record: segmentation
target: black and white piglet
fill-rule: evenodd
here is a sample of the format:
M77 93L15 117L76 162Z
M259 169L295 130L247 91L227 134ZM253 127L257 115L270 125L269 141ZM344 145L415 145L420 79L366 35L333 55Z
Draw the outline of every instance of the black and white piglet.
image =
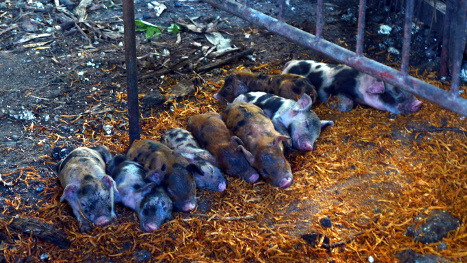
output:
M397 114L406 114L413 113L419 110L423 103L418 100L410 93L404 90L379 80L369 75L345 65L336 65L316 62L312 60L293 60L286 63L282 74L295 74L305 76L318 90L318 96L320 100L324 102L328 100L330 96L336 96L339 101L337 107L341 111L349 111L357 104L363 104L377 109L391 112Z
M252 103L260 107L272 121L276 130L282 134L291 137L292 145L290 145L290 141L284 141L284 147L289 148L292 146L298 150L307 151L313 150L315 140L319 137L322 128L329 126L333 126L335 122L328 120L320 120L316 114L311 110L312 102L311 98L307 94L303 94L298 101L283 98L278 96L263 92L248 92L237 97L233 102L240 101Z
M152 232L158 229L164 222L173 218L172 213L172 208L173 204L163 187L152 182L147 183L143 180L146 173L141 165L128 159L125 155L117 155L112 159L107 168L108 172L116 182L118 193L116 196L115 201L123 204L136 212L140 221L140 225L143 230L147 232Z
M214 156L206 150L201 148L191 133L185 129L179 128L174 128L163 133L161 137L161 142L177 152L187 159L188 162L196 165L200 168L202 172L201 174L195 173L193 174L197 187L201 189L217 191L221 192L225 190L226 186L226 179L222 174L219 168L215 166L216 160Z

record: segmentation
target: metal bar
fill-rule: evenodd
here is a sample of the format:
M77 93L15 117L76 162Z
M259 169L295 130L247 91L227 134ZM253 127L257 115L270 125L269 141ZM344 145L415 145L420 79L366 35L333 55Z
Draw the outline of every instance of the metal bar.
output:
M363 42L364 38L365 22L366 1L367 0L360 0L359 5L359 13L358 22L357 41L356 52L357 56L362 56L363 52Z
M317 1L316 18L316 37L318 38L322 38L323 19L323 0L319 0Z
M410 76L405 78L400 72L396 70L365 57L358 57L355 53L345 49L332 43L289 25L255 10L241 5L230 0L202 0L215 7L231 13L252 23L259 26L264 27L270 31L275 33L299 44L312 49L365 73L369 74L390 84L401 87L418 96L467 117L467 100L459 97L452 96L447 92L432 85Z
M453 0L448 0L446 3L446 11L444 19L443 28L443 34L442 47L440 61L440 76L442 77L446 77L448 76L449 60L449 48L450 36L451 18L453 12L452 8Z
M139 112L138 105L137 69L136 49L135 28L135 15L134 0L123 0L124 38L127 84L128 105L129 125L129 131L130 145L135 140L140 139Z
M463 51L465 46L466 24L467 2L466 0L458 0L457 11L455 17L457 21L455 21L456 25L454 34L453 39L454 43L453 44L452 69L451 74L452 78L450 91L453 96L458 96L459 94L460 72L463 54Z
M406 0L405 16L404 25L404 34L402 52L401 70L402 74L404 77L408 75L408 71L410 52L410 46L412 30L412 23L414 4L414 0Z

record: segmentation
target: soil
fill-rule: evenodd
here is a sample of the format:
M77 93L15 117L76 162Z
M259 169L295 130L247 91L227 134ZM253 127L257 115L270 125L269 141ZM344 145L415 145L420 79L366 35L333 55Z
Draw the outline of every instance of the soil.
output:
M58 158L66 155L56 150L105 143L114 154L124 152L128 145L126 105L126 81L124 57L122 10L117 1L93 1L84 22L71 22L66 18L74 4L64 0L65 11L55 9L53 0L11 0L0 4L0 147L3 157L0 164L0 203L4 214L36 217L70 233L76 239L72 251L80 251L77 223L66 203L58 203L62 189L53 170ZM296 238L313 230L316 222L311 220L328 214L350 236L355 237L363 229L355 229L339 221L369 225L374 218L353 217L361 208L353 208L345 212L332 210L347 200L354 205L386 215L394 212L395 206L385 211L378 197L391 199L404 192L403 183L416 182L421 185L430 180L412 177L397 181L417 167L416 176L421 176L423 158L415 154L416 149L433 147L432 142L439 141L452 152L465 150L465 137L467 124L465 118L425 101L421 112L408 116L399 116L360 106L347 114L319 105L315 110L321 118L334 120L337 125L324 131L314 154L292 153L289 157L296 177L315 177L314 182L298 178L292 188L283 192L261 183L255 187L234 181L231 186L244 187L254 192L246 202L252 208L271 202L271 211L258 214L279 213L277 217L263 217L261 223ZM198 1L162 1L168 8L158 17L148 5L151 1L136 1L136 17L160 26L185 23L191 25L190 18L199 23L207 23L220 16L217 29L239 49L253 49L252 55L205 72L198 72L199 67L215 61L202 57L203 47L212 47L203 34L184 30L177 36L164 31L160 36L147 39L142 31L137 33L137 47L142 137L158 139L162 130L184 125L188 117L179 109L190 108L192 114L209 109L219 111L224 107L211 99L225 77L234 70L246 68L255 72L279 73L282 66L291 59L331 60L233 16ZM369 57L393 66L401 59L396 55L385 52L390 46L400 50L402 31L396 26L402 15L390 7L370 8L365 49ZM325 3L325 39L354 50L358 1L332 0ZM22 253L15 251L22 248L18 234L0 243L0 259L13 262L70 259L106 262L111 259L96 252L83 256L58 255L41 242L34 240L33 251ZM438 81L434 75L439 59L439 44L433 32L425 25L418 23L414 38L419 38L412 54L413 73L430 81ZM307 0L292 1L294 11L286 11L284 20L288 23L314 33L314 5ZM196 93L159 104L147 99L160 93L169 94L176 83L190 79L195 85ZM232 193L221 195L202 192L197 213L222 212L218 199L227 200ZM125 244L121 257L111 257L114 262L160 256L164 253L139 245L135 253ZM276 0L248 1L248 6L272 16L277 16ZM459 204L451 200L443 200L438 203L420 205L419 210L431 206L441 206L463 219L467 218ZM371 253L356 256L356 248L343 256L318 253L318 261L349 258L365 260ZM312 200L304 197L293 202L274 200L291 191L315 193ZM171 259L179 262L203 260L224 261L224 257L215 254ZM198 57L202 58L162 74L157 73L187 57ZM395 32L391 36L379 35L377 31L382 23L393 24ZM467 174L465 155L456 161L455 173ZM46 209L51 204L62 213L56 218L44 218ZM463 251L456 244L450 247L452 254L440 251L439 255L462 260L454 255ZM340 165L348 174L333 181L320 173L325 172L331 177L339 173ZM379 138L397 141L397 147L381 146ZM395 158L411 169L403 171L402 166L380 161ZM301 247L300 261L316 252ZM346 163L342 154L352 149L353 164ZM120 206L118 212L125 214L122 224L130 217L137 220ZM258 258L250 257L247 261L262 261L268 258L267 253ZM464 145L451 145L454 139L464 140ZM326 152L326 144L336 147L334 152ZM186 215L178 215L175 220L186 222ZM368 140L360 136L373 129ZM453 188L465 193L461 183ZM363 199L358 189L369 193ZM456 234L465 234L465 225ZM385 177L396 176L390 180L381 180ZM432 127L442 129L430 133ZM380 261L391 260L380 256Z

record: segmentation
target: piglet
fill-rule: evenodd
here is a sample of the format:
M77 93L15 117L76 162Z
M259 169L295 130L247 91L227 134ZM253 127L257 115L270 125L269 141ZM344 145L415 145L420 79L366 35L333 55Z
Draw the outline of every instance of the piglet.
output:
M147 184L144 180L145 172L142 166L136 162L128 160L125 155L116 155L108 165L107 169L109 173L115 181L118 191L115 201L123 204L136 212L140 221L140 225L143 230L147 232L152 232L158 229L165 221L173 218L172 213L172 201L167 194L163 187L159 186L152 182Z
M274 75L256 74L245 72L238 72L227 77L223 86L213 97L220 102L232 102L238 95L252 91L261 91L277 95L285 98L297 100L303 93L308 93L314 98L318 97L315 87L304 77L298 75L292 74Z
M248 92L237 97L234 102L240 101L252 103L258 106L264 111L265 115L271 119L275 129L283 135L291 137L292 145L291 145L289 140L283 141L285 147L290 149L292 147L302 151L309 151L313 150L315 141L319 136L322 128L328 126L334 126L333 121L325 120L320 120L316 114L311 110L312 102L310 96L304 93L298 101L287 99L274 95L263 92Z
M392 86L369 75L345 65L335 65L317 62L310 60L295 60L287 62L282 74L297 74L305 77L317 88L319 99L324 102L328 100L330 96L336 96L339 101L337 107L341 111L349 111L357 104L362 104L367 105L376 109L387 111L397 114L408 114L418 111L422 105L422 102L418 100L410 93L400 88Z
M229 104L221 116L229 129L245 143L245 153L251 165L258 171L264 180L277 187L286 188L292 184L293 177L290 165L284 156L282 141L283 141L291 138L282 135L275 129L271 120L265 115L263 110L254 104L239 101Z
M81 231L90 231L93 225L100 226L104 226L110 223L114 217L116 217L114 210L114 193L118 192L116 188L115 182L110 176L106 175L105 168L105 160L109 160L111 155L106 146L97 146L93 148L82 147L75 149L69 153L67 157L58 163L57 168L58 176L64 191L60 199L61 203L66 199L71 206L74 214L80 223L80 227Z
M168 130L161 135L161 142L165 144L185 157L190 163L195 164L202 170L202 174L194 173L194 179L198 188L222 192L226 187L226 180L219 168L215 166L216 160L214 156L206 150L200 147L190 132L184 129L178 128Z
M222 120L220 115L212 112L192 116L188 121L187 127L202 147L206 149L215 156L216 162L219 168L229 176L239 177L250 183L254 183L259 179L259 175L255 169L250 165L246 158L243 143L237 136L233 136Z
M180 154L174 151L162 143L151 140L138 140L133 142L127 153L128 159L142 164L146 172L145 179L163 185L167 190L169 196L172 200L175 208L180 211L189 211L195 208L196 204L196 186L192 173L202 173L198 167L193 164L189 164L187 160Z

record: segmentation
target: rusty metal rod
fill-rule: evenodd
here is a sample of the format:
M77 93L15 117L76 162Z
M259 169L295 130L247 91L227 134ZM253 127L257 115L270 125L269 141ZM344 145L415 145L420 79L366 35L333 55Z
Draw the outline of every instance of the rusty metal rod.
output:
M467 100L459 97L454 97L444 90L410 76L406 78L398 71L387 66L365 57L359 57L354 53L330 42L323 39L319 39L315 36L306 32L289 25L255 10L241 5L230 0L202 0L217 8L229 12L254 24L265 28L272 32L284 37L299 44L314 50L365 73L369 74L390 84L401 87L418 96L467 117Z
M408 75L409 60L410 54L410 46L412 31L412 23L414 4L414 0L406 0L405 16L404 25L404 34L402 51L401 72L404 77Z
M316 37L318 38L322 38L323 19L323 0L319 0L317 1L316 16Z
M449 3L452 1L447 1L446 4L446 11L443 23L443 34L442 47L440 59L440 71L439 75L442 77L447 77L449 72L448 73L449 63L449 51L450 33L452 10L452 4Z
M458 96L459 94L460 73L463 54L463 51L465 46L466 24L467 2L466 0L457 0L457 11L455 17L456 21L455 22L456 25L454 29L453 43L452 62L452 70L451 74L452 78L451 83L451 89L450 91L453 96Z
M127 80L127 97L128 105L129 127L130 146L134 140L140 139L139 112L138 103L137 70L136 48L135 29L135 15L134 0L123 0L123 9L124 31L124 40L125 56Z
M357 37L356 52L357 56L362 56L363 54L363 48L365 24L365 18L366 4L366 0L360 0L359 5L359 11L358 24Z

